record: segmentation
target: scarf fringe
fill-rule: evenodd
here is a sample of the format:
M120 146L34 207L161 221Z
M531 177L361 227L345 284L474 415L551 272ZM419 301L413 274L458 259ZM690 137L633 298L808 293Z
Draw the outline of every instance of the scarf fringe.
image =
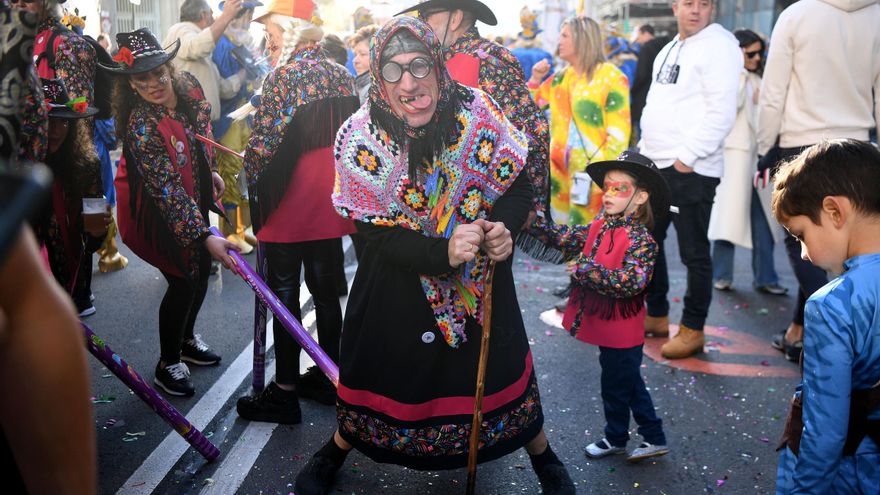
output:
M538 261L560 264L566 263L575 260L580 253L575 252L568 256L562 251L552 246L545 244L539 239L522 230L517 237L515 243L517 247L532 258Z
M287 127L282 143L255 184L249 187L251 207L251 216L254 232L257 233L270 216L279 206L287 190L300 157L313 150L333 145L337 132L342 125L359 107L359 99L355 96L328 98L314 101L297 108L292 120Z

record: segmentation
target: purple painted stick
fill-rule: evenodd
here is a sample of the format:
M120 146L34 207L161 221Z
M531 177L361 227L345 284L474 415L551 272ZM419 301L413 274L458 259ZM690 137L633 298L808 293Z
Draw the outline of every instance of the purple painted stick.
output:
M265 363L267 308L261 301L259 295L255 294L254 323L253 371L252 372L252 386L254 391L258 393L265 389ZM265 258L265 248L263 244L258 242L257 249L257 272L260 277L264 279L266 273Z
M221 451L214 445L159 393L143 380L143 378L86 325L81 323L89 351L157 413L208 461L214 461L219 455Z
M338 386L338 367L330 358L270 289L241 255L236 251L230 250L226 252L231 257L234 263L233 270L252 288L263 303L273 312L276 317L325 374L334 386ZM224 237L216 227L210 227L211 233L219 237Z

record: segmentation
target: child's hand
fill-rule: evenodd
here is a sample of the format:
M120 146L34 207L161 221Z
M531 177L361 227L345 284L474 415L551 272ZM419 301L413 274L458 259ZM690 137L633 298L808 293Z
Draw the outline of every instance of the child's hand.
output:
M474 259L484 238L483 226L475 224L462 224L457 226L454 230L448 244L448 251L449 265L453 267L457 267Z
M478 219L473 224L482 227L485 237L482 244L483 249L493 261L504 261L512 254L513 244L511 233L506 227L503 222L491 222L484 219Z

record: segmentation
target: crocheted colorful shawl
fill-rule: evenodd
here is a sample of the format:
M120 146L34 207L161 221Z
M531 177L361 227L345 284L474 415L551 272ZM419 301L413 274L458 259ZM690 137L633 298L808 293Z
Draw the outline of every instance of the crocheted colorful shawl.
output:
M448 144L434 161L423 169L417 181L408 175L408 139L399 142L371 120L369 104L362 106L341 128L335 143L336 181L333 197L334 206L343 217L379 226L400 227L419 232L426 236L449 238L457 225L469 223L488 216L496 200L510 187L525 165L528 149L528 138L506 120L497 104L487 95L479 90L455 86L451 83L440 87L442 102L444 91L457 90L463 97L456 117L459 131L455 142ZM438 326L447 344L455 348L467 340L464 329L467 316L482 322L481 299L489 258L481 251L474 260L446 274L438 276L420 275L421 284ZM413 18L403 17L391 20L377 34L373 46L381 48L398 29L409 29L431 49L441 81L448 78L436 40L427 25ZM377 87L378 63L373 63L374 85L371 89L371 105L373 95L384 97L384 91ZM372 59L378 61L380 53L372 53Z

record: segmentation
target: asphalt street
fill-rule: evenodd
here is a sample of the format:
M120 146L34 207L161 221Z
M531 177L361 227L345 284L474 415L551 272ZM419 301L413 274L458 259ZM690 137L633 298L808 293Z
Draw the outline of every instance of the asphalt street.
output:
M602 437L604 422L599 384L598 351L553 325L554 288L567 280L564 266L535 262L520 254L515 257L515 274L520 306L532 347L542 398L547 434L556 453L565 461L580 493L613 494L773 493L777 445L791 393L797 382L797 367L768 345L769 338L789 323L795 297L762 295L751 288L750 251L737 249L734 291L715 292L708 321L706 352L693 359L669 362L659 357L660 339L648 339L642 371L664 426L671 450L670 455L638 464L628 464L624 456L594 460L584 457L583 446ZM303 423L291 427L241 421L235 411L235 400L251 389L253 293L237 276L225 270L213 277L195 331L224 357L220 367L192 368L196 397L168 399L218 446L222 455L210 464L184 443L176 433L102 365L90 356L101 493L226 494L292 494L294 476L311 455L328 439L335 427L335 409L303 399ZM150 383L158 358L158 305L167 286L158 271L121 247L131 264L123 271L108 274L94 273L93 284L97 314L84 321ZM340 471L333 494L456 494L465 492L466 470L422 472L376 463L354 451ZM477 494L540 493L540 487L523 450L478 467ZM685 290L684 270L672 238L669 243L671 320L677 323ZM776 247L776 264L783 285L793 293L797 286L781 246ZM310 301L306 300L305 323L314 332ZM349 253L347 272L350 281L356 269ZM639 442L633 422L629 450ZM274 368L272 351L267 355L267 377Z

